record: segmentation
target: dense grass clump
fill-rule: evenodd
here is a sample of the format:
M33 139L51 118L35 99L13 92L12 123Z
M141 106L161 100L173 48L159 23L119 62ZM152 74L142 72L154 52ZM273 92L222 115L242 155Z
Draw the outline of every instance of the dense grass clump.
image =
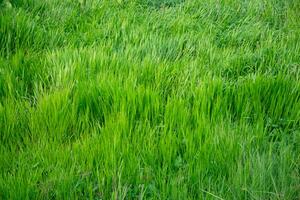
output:
M249 1L241 0L85 0L1 0L0 5L0 199L279 199L296 200L300 197L300 1L292 0Z

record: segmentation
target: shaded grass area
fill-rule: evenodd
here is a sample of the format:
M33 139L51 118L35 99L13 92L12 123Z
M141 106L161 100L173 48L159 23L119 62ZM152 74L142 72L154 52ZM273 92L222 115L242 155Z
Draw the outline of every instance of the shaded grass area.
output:
M229 0L225 1L161 0L72 1L2 0L0 12L0 199L210 199L297 199L300 195L300 65L300 45L299 2L274 0L266 2Z

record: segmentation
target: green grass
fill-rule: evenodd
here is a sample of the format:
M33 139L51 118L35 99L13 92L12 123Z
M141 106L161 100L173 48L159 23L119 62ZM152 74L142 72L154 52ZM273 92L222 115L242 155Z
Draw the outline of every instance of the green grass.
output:
M300 0L271 0L267 1L225 0L77 0L2 0L0 8L0 199L255 199L279 199L296 200L300 197Z

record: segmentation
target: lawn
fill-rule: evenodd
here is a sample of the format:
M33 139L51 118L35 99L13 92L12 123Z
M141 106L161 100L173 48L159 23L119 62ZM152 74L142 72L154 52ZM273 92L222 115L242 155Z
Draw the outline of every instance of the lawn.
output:
M300 0L292 0L77 0L0 0L0 199L174 199L259 200L276 199L297 200L300 196Z

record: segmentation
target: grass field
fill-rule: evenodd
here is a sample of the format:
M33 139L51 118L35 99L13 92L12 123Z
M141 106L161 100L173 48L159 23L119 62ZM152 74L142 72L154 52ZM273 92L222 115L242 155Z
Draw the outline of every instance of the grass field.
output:
M300 0L292 0L85 0L1 0L0 5L0 199L185 199L279 199L296 200L300 198Z

